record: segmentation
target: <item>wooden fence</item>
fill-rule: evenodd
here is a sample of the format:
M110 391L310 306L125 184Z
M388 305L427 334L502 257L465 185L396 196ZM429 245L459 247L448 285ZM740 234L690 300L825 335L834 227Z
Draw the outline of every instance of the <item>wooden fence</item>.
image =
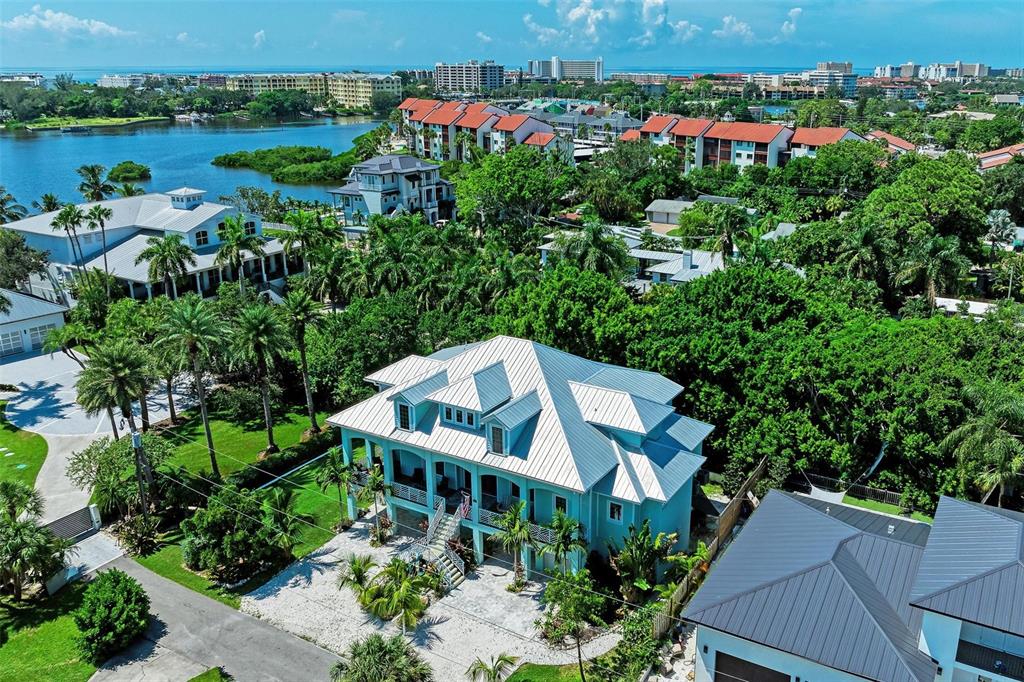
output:
M707 546L709 557L709 561L713 559L731 534L734 527L739 520L743 504L748 494L760 480L767 470L767 458L765 456L737 491L721 514L716 535ZM655 616L653 623L653 632L655 639L660 639L672 628L682 607L685 603L693 588L698 586L704 572L698 567L689 573L680 583Z

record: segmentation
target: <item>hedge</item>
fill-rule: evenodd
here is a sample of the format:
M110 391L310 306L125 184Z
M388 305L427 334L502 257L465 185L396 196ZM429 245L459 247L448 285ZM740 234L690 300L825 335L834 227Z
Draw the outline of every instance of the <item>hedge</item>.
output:
M330 427L309 439L270 455L252 466L248 466L227 476L225 480L226 484L234 485L241 489L255 489L294 468L309 461L322 454L331 447L340 443L337 428Z

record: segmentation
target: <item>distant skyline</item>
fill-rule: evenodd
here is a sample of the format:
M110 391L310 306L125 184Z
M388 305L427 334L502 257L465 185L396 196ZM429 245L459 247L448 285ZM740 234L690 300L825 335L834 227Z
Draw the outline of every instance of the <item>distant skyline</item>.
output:
M1019 0L960 1L930 0L849 1L819 0L693 2L689 0L528 0L320 2L160 0L48 2L5 0L0 5L0 69L35 68L204 68L342 68L363 65L430 67L434 62L490 58L511 67L524 66L530 58L603 56L608 69L668 67L731 66L800 67L827 60L852 61L859 70L885 63L951 61L983 62L996 67L1024 66L1024 3Z

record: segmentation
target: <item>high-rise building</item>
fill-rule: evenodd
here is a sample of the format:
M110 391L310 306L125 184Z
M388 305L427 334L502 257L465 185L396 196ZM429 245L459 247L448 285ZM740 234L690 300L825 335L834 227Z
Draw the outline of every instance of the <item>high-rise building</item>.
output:
M529 65L530 74L537 76L551 77L557 80L592 80L598 83L604 82L603 61L601 57L591 60L567 60L554 56L547 60L530 60Z
M816 70L821 71L833 71L845 74L853 74L853 67L852 63L848 61L844 62L826 61L824 62L818 62L817 65Z
M111 88L138 88L144 85L146 78L146 74L126 74L108 75L106 74L97 79L96 84L98 87Z
M455 63L451 64L438 62L435 66L434 75L435 86L437 90L451 92L478 92L502 87L504 83L504 67L491 60L483 61L471 60L464 63Z
M299 90L317 96L323 97L327 95L327 73L264 73L262 74L236 74L228 75L226 79L226 89L231 90L243 91L253 95L257 95L263 92L283 90Z
M840 89L843 97L851 98L856 96L857 80L856 75L848 72L817 70L801 73L802 80L813 86L823 87L827 88L832 87L836 87Z

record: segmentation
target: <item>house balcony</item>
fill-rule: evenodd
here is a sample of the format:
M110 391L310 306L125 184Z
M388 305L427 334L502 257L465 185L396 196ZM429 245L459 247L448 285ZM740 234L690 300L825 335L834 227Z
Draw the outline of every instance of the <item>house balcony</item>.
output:
M392 485L392 496L410 501L423 506L427 506L426 482L421 470L417 470L417 475L408 476L396 471Z
M1019 656L987 647L979 644L961 640L959 643L956 658L957 663L963 665L1008 679L1024 682L1024 657Z
M500 519L508 508L519 502L518 498L509 498L502 503L493 495L484 494L482 498L482 504L478 509L474 510L479 523L497 529L501 529ZM534 523L530 523L530 534L533 539L540 544L549 544L554 541L555 536L551 529Z

